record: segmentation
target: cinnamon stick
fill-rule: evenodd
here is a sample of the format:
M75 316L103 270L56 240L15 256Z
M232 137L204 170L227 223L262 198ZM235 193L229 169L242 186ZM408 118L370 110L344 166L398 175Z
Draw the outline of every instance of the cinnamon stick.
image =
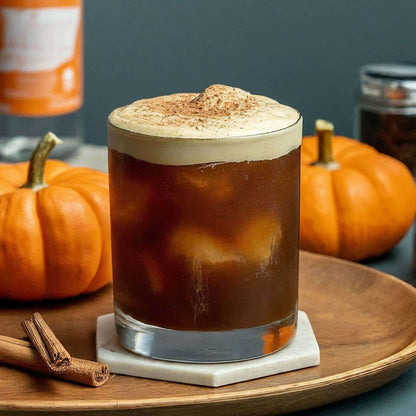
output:
M48 366L40 357L36 350L30 342L1 335L0 336L0 362L4 364L43 374L65 380L94 387L99 387L106 383L109 377L109 368L107 364L72 357L71 365L63 372L53 372Z
M71 356L58 339L42 317L40 313L35 313L30 320L26 320L21 323L23 328L42 359L51 370L55 372L59 372L66 371L71 363Z

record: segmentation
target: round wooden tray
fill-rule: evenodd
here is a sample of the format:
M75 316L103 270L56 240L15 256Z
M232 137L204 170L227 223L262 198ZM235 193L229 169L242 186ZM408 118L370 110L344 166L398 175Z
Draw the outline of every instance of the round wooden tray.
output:
M410 367L416 359L416 289L400 280L364 266L327 257L303 252L300 265L300 309L307 311L321 349L321 362L319 366L218 388L202 387L115 375L102 388L89 388L2 366L0 370L0 411L20 410L25 411L90 411L86 414L140 414L211 415L215 412L224 415L274 415L313 407L343 399L378 387L397 377ZM112 311L112 299L111 286L95 294L66 301L28 304L4 302L0 309L0 327L3 334L15 337L23 337L19 322L39 310L73 356L95 360L95 328L97 316Z

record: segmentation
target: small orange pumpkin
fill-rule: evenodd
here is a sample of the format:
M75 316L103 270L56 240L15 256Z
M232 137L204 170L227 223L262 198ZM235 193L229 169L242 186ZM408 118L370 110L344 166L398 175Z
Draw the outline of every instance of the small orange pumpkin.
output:
M317 120L316 125L317 137L304 137L302 142L300 232L300 245L302 249L356 261L381 255L393 247L405 234L413 222L416 210L416 190L413 178L409 170L400 161L378 152L370 146L342 136L333 136L333 125L323 120Z
M39 144L32 157L31 162L0 165L0 298L4 298L27 301L32 300L65 298L95 291L111 281L111 258L109 212L108 177L105 173L86 168L74 168L64 162L52 160L46 162L47 157L55 144L61 141L54 135L48 132Z

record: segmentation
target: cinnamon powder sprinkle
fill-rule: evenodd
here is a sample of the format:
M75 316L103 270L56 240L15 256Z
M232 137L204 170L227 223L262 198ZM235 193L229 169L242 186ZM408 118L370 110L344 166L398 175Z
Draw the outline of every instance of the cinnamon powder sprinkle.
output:
M227 118L245 114L258 106L255 96L241 89L218 84L214 84L207 88L201 94L191 93L181 93L141 100L132 104L132 110L144 121L148 116L154 124L156 120L154 114L160 115L159 123L164 125L168 124L178 126L182 125L181 117L186 117L188 125L200 125L205 123L209 119L227 119ZM171 121L168 117L172 117Z
M139 100L126 106L115 109L109 116L109 120L112 125L131 132L156 137L187 138L203 138L208 139L255 135L275 131L293 125L299 118L299 113L291 107L283 105L273 99L259 95L255 95L238 88L217 84L208 87L201 93L180 93Z

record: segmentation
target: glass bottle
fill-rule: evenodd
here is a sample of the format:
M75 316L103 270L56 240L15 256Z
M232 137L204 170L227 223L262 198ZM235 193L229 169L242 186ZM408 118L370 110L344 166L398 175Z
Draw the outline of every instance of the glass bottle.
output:
M61 159L74 153L82 141L83 135L83 118L82 114L83 94L83 0L2 0L0 4L0 161L28 160L40 137L51 130L64 141L56 147L52 155Z

